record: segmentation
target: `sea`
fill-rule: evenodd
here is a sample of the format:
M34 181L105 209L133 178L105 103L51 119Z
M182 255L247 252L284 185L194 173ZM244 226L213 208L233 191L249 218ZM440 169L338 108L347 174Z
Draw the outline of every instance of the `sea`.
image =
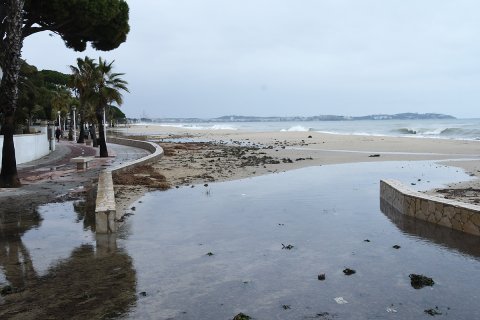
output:
M478 119L439 119L417 120L362 120L340 121L303 121L255 122L211 122L179 123L143 123L135 125L147 125L151 128L155 126L167 126L186 129L187 130L224 130L258 132L273 132L286 131L315 132L335 134L409 137L451 139L466 140L480 140L480 118ZM159 129L159 134L163 131Z

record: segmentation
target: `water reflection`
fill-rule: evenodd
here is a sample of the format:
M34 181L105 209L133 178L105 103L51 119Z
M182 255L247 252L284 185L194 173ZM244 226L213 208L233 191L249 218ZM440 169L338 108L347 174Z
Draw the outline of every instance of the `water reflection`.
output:
M390 221L404 233L415 237L431 241L444 247L456 250L463 254L467 254L477 258L480 257L480 237L471 235L449 228L431 223L408 216L404 215L384 200L380 198L380 206L381 210Z
M91 199L87 201L78 201L72 204L75 212L77 216L76 222L82 222L84 230L90 230L95 233L95 225L96 227L95 218L95 213L94 215L95 208L95 199Z
M54 204L41 207L33 212L0 212L0 276L0 287L4 290L0 302L0 318L37 319L76 319L111 318L126 313L136 302L136 274L131 257L121 248L117 247L115 236L95 236L92 232L95 224L89 209L90 205L86 202Z
M30 213L1 213L0 286L10 285L22 291L3 296L0 305L0 318L51 318L204 319L231 319L241 311L257 319L308 319L326 315L336 319L381 319L394 316L400 319L417 319L426 317L424 310L437 307L447 319L480 319L477 309L479 280L475 276L479 272L478 242L462 244L467 237L456 238L456 233L443 234L420 228L421 222L411 223L380 212L378 208L379 178L394 178L408 182L421 180L422 187L428 188L457 179L463 179L465 175L427 162L417 163L383 163L328 166L224 183L209 184L210 197L202 186L149 193L135 203L136 209L119 235L96 237L93 232L93 218L89 214L90 203L72 203L50 204ZM410 286L410 273L424 274L435 279L433 288L415 290ZM347 278L341 271L347 267L357 271ZM340 297L349 303L339 305L335 299ZM326 274L326 281L317 280L320 273ZM294 245L293 250L285 250L283 245ZM395 315L386 310L397 310Z
M2 267L6 281L12 286L18 288L23 288L28 280L36 277L29 251L25 246L21 240L22 237L29 229L39 227L41 224L42 219L40 215L36 210L32 211L6 211L4 210L0 212L0 266Z

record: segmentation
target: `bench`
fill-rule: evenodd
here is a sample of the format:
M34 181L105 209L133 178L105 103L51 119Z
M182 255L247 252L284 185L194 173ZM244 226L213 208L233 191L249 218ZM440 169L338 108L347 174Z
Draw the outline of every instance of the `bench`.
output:
M74 157L76 158L72 158L71 161L72 162L77 164L77 170L86 170L88 167L88 162L89 162L95 159L92 157Z

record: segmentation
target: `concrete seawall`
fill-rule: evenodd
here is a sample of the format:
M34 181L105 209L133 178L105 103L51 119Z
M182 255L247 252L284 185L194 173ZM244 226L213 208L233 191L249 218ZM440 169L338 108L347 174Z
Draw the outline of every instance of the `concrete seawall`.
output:
M380 198L400 213L409 216L470 234L480 236L480 206L460 202L428 195L415 191L409 189L400 182L395 180L380 180Z
M14 135L14 139L16 162L17 164L21 164L35 160L36 160L50 153L50 148L47 134L45 129L44 133L30 134ZM0 150L3 148L3 136L0 136ZM1 167L2 155L0 151L0 168Z
M152 153L148 156L113 167L108 168L101 172L98 180L96 204L95 208L96 230L97 233L114 233L117 229L117 221L121 218L117 212L115 201L114 186L112 176L113 173L120 172L138 166L157 161L162 157L164 153L162 148L158 145L150 142L136 140L117 138L109 138L109 143L118 144L147 150Z
M111 168L105 169L112 172L120 172L127 169L140 165L146 164L157 161L162 157L164 153L162 148L158 145L150 142L137 140L119 138L109 137L108 142L110 143L128 146L143 149L151 152L151 155L117 166Z

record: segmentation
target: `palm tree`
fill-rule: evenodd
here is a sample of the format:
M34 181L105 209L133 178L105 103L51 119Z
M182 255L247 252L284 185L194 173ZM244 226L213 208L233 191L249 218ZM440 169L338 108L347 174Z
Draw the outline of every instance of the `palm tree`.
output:
M0 63L3 69L3 73L0 86L0 110L3 114L3 125L0 132L4 135L4 140L2 152L2 163L0 175L0 186L5 187L19 187L20 183L17 170L14 141L13 139L14 131L15 113L17 105L18 95L18 83L21 61L20 59L22 46L22 33L24 0L9 0L6 7L2 7L8 11L1 15L6 22L6 28L0 34L2 34L0 41L5 44L2 48L2 58ZM5 38L2 38L5 33Z
M61 92L54 92L53 96L51 100L51 104L53 108L53 113L56 117L58 111L60 111L61 118L62 118L64 123L62 124L59 123L59 127L65 129L66 125L67 116L69 113L69 109L71 102L71 97L69 93L65 91Z
M125 73L117 73L113 72L113 61L109 63L101 58L100 57L97 69L97 101L97 105L95 110L96 114L97 122L99 126L99 135L100 157L108 157L108 152L105 139L105 126L103 122L103 118L107 108L110 104L115 103L120 106L123 102L123 98L121 91L129 92L127 87L128 83L121 78Z
M115 103L120 106L123 102L121 91L129 92L127 86L127 82L120 77L125 74L113 72L113 61L109 63L100 57L98 64L88 57L84 59L77 58L77 66L70 66L72 72L72 76L70 85L75 91L80 103L81 130L78 142L83 143L84 128L85 120L92 116L99 126L99 135L98 144L100 147L100 157L108 157L108 152L105 139L105 127L103 121L104 112L109 105ZM96 137L93 129L93 135L92 139Z
M77 142L80 143L84 143L85 127L85 121L89 110L93 104L93 101L95 97L95 88L97 64L91 58L86 57L83 59L77 57L77 66L70 65L70 67L72 74L69 85L75 92L79 101L80 125L80 133Z

